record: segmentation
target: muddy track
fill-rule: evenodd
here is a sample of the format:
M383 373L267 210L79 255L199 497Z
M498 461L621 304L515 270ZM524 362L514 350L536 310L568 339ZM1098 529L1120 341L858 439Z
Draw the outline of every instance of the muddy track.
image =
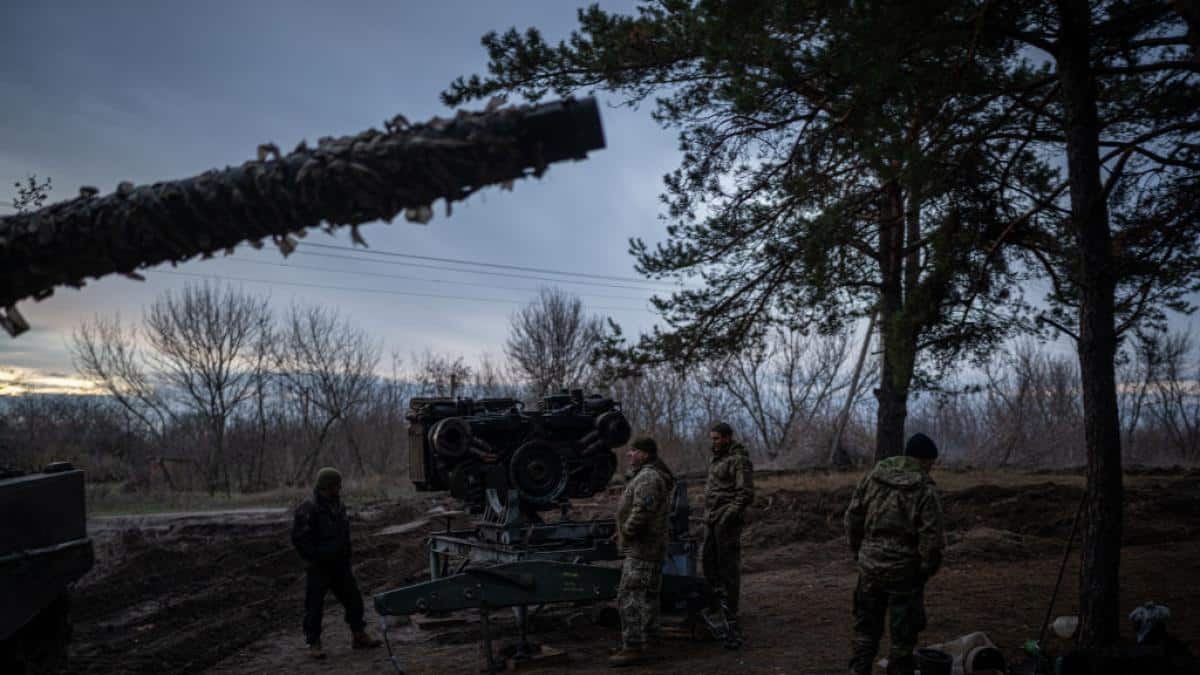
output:
M221 664L222 671L259 673L278 661L284 672L298 668L300 610L303 592L303 567L287 540L287 522L193 524L153 536L126 532L118 559L78 591L74 612L77 628L72 672L193 673ZM1006 620L1013 635L1025 635L1034 619L1041 587L1011 595L1029 564L1052 571L1082 494L1080 488L1056 484L1049 476L1044 483L1018 487L981 485L944 494L949 544L946 583L955 589L954 613L975 627L991 620L998 599L1017 614ZM847 487L830 490L777 489L760 496L745 537L747 584L769 586L747 589L748 596L761 598L760 627L771 646L763 645L758 665L768 666L796 644L790 629L796 611L779 592L801 594L820 616L840 616L854 574L842 542L842 517L852 491ZM1196 613L1193 595L1174 597L1200 582L1200 569L1174 551L1195 550L1200 540L1200 477L1145 482L1127 491L1126 540L1136 592L1192 604L1179 610ZM430 504L370 504L370 521L354 518L355 571L366 595L422 577L426 570L425 529L402 535L376 536L369 534L386 525L406 522ZM475 628L441 635L410 635L405 651L422 666L420 671L473 668L477 649L450 646L474 640ZM577 635L552 623L544 627L554 642L571 642L572 650L601 660L616 632L596 629ZM842 628L819 622L801 644L830 663L841 650L841 636L821 633ZM614 498L612 490L587 506L590 514L606 513ZM1158 574L1178 575L1164 589L1154 590ZM377 667L383 655L354 654L361 662ZM1168 560L1177 562L1161 573L1152 569ZM718 649L711 657L726 658Z
M295 625L303 594L303 565L287 540L287 525L207 525L202 536L191 526L174 535L126 546L127 558L107 576L79 590L74 603L75 646L71 672L163 672L186 673L201 672L231 653L285 626ZM420 573L426 562L420 532L404 538L371 536L372 525L356 522L354 541L357 576L367 589L388 579L404 579ZM411 506L389 507L381 520L392 522L411 517Z

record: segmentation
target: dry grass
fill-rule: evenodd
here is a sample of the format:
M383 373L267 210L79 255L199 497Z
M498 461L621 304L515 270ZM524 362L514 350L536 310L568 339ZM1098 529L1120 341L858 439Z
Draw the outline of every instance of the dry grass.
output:
M1010 469L964 469L935 467L932 476L941 490L954 491L981 485L995 485L1007 487L1019 487L1049 483L1080 487L1085 486L1085 477L1082 471L1051 472ZM792 490L829 491L857 484L866 471L833 471L812 469L793 472L773 472L755 476L755 489L763 493L783 489ZM1169 480L1179 475L1159 474L1150 475L1138 473L1125 475L1125 486L1132 487Z
M206 492L157 490L129 490L124 483L97 483L87 483L85 490L88 514L93 516L132 515L178 511L202 511L272 507L291 507L311 492L310 487L282 487L260 492L210 495ZM362 479L348 479L343 488L343 496L348 502L359 503L372 501L401 499L416 494L411 483L388 476L373 476Z
M280 488L259 492L209 495L205 492L157 490L131 491L123 483L95 482L86 486L88 513L92 515L133 515L177 511L195 511L269 507L290 507L309 493L311 489L306 487ZM1085 482L1082 471L1046 472L1009 469L966 469L937 467L932 476L943 491L954 491L981 485L1020 487L1047 483L1083 487ZM832 471L821 469L805 469L796 471L756 471L755 486L759 495L781 490L806 491L830 491L855 485L866 471ZM348 480L343 491L348 502L359 503L383 500L393 501L415 496L415 490L405 478L394 476L374 476L361 479ZM1125 486L1132 487L1173 479L1175 475L1159 473L1152 475L1137 474L1126 475ZM693 490L701 491L704 481L703 474L687 475Z

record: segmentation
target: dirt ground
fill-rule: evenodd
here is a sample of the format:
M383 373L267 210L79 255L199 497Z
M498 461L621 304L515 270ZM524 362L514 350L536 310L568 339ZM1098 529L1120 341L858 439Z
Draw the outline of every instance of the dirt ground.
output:
M325 622L326 662L307 661L300 629L304 570L288 541L288 514L266 509L255 512L105 520L93 524L100 564L77 588L72 672L368 673L393 671L385 650L350 651L348 632L331 596ZM816 482L802 475L765 480L744 539L743 628L748 641L741 651L728 651L713 642L670 640L673 657L638 672L844 673L849 635L849 606L856 575L841 535L841 515L850 497L850 481ZM926 590L930 624L922 639L931 644L983 629L1014 660L1024 639L1036 638L1081 493L1078 476L1023 474L950 478L944 497L950 544L946 565ZM1125 613L1149 599L1172 608L1171 631L1200 654L1200 472L1170 473L1129 477L1120 605ZM366 595L419 579L426 572L425 527L403 534L377 535L382 527L410 521L436 505L455 506L436 498L358 505L353 517L356 574ZM432 631L397 622L387 633L400 663L407 673L478 672L483 663L476 616L466 616L466 624ZM569 652L569 665L546 668L544 672L608 672L606 658L618 635L615 628L594 625L575 608L545 608L532 622L535 640ZM1077 559L1072 558L1054 616L1074 613ZM586 515L610 510L615 489L579 509ZM516 635L511 612L494 614L503 641ZM381 630L367 597L371 631Z

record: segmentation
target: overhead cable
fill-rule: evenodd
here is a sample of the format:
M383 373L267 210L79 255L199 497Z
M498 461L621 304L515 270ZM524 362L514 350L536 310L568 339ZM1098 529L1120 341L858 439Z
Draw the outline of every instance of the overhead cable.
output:
M265 265L287 269L306 270L355 275L423 282L488 288L498 290L509 290L534 293L539 292L539 288L499 286L489 283L461 281L363 271L299 265L283 262L277 262L232 256L225 260L247 263ZM580 293L579 297L589 297L641 301L647 301L646 297L621 296L615 295Z
M369 263L393 265L471 274L552 282L553 283L578 285L640 291L651 291L655 292L671 290L666 288L645 286L641 287L627 285L588 281L543 277L492 271L464 269L389 259L372 259L368 258L313 251L297 250L292 255L303 255L352 261L360 263Z
M352 252L364 254L423 260L435 262L450 263L537 273L579 277L603 280L631 282L644 284L675 285L673 282L627 277L548 269L515 265L429 256L404 253L366 248L301 241L300 246Z

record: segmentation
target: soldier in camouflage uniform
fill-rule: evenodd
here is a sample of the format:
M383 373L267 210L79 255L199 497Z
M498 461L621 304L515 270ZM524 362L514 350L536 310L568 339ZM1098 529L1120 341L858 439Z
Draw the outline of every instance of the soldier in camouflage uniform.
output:
M937 448L931 439L919 433L909 438L904 455L879 461L871 472L859 482L845 516L846 533L859 570L859 577L853 600L854 632L850 670L856 675L870 675L886 622L890 635L890 647L887 671L888 675L911 675L914 671L913 653L920 631L925 628L924 586L940 567L944 545L943 514L936 486L928 474L937 457Z
M712 456L705 486L705 531L702 549L702 565L705 578L714 591L714 596L726 606L731 627L737 632L740 591L741 536L746 512L753 500L753 467L747 451L741 444L734 442L732 429L727 423L720 423L711 428Z
M377 647L381 643L366 633L362 596L351 569L351 545L349 524L344 505L340 499L341 475L336 469L326 467L319 470L313 494L296 508L291 538L294 546L307 565L303 627L311 658L325 659L320 639L324 597L331 590L345 609L345 620L352 630L352 648L357 649Z
M616 667L634 665L648 661L661 639L659 621L662 568L669 537L668 522L670 503L675 481L673 474L658 456L657 444L651 438L639 438L630 445L628 452L631 471L617 509L616 519L619 548L625 557L618 589L617 603L621 622L622 648L610 658L610 665Z

